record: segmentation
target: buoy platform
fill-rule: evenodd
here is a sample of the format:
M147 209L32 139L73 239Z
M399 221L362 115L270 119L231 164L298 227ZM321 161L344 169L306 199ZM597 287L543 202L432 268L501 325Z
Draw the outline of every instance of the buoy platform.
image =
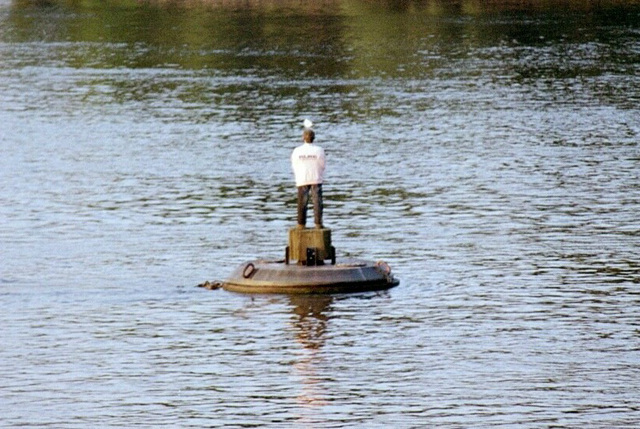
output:
M382 261L373 262L351 259L337 260L335 248L331 245L331 230L327 228L296 228L289 229L289 243L285 250L284 260L256 260L243 263L221 284L222 288L229 291L247 293L319 294L357 292L389 289L399 284L399 280L394 277L388 264Z

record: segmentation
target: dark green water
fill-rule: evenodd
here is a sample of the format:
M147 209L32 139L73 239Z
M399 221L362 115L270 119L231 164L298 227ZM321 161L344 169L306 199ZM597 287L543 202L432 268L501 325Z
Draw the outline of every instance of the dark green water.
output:
M7 427L421 427L637 427L640 356L640 223L640 6L632 2L404 2L328 1L302 7L294 1L202 3L0 1L0 305L0 414ZM316 122L317 142L328 152L325 217L339 256L388 261L402 285L385 293L320 297L248 296L196 288L198 282L225 278L240 262L258 257L282 257L289 227L295 223L295 190L289 164L290 151L299 143L303 118Z

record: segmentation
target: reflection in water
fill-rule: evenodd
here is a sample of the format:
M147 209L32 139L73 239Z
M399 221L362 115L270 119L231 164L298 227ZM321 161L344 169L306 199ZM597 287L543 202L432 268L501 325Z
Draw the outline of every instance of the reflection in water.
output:
M300 392L297 396L297 401L301 408L301 415L298 420L300 424L310 423L315 419L306 413L311 409L326 405L327 393L323 387L323 381L318 373L318 369L323 367L323 360L321 350L326 340L327 326L329 319L328 314L331 310L331 306L333 299L331 295L291 295L289 299L293 309L294 315L292 319L293 331L296 341L303 346L293 366L296 374L301 380Z
M400 1L327 1L321 7L274 1L268 8L261 2L222 2L149 3L129 2L88 2L90 7L74 7L63 2L32 3L19 1L1 25L8 28L5 38L16 43L34 43L28 49L37 51L26 61L33 66L67 66L73 69L112 69L111 73L83 76L75 93L84 103L135 103L166 120L176 120L176 116L204 123L219 116L238 121L282 120L290 110L296 116L309 109L308 97L322 99L322 116L338 120L371 120L402 115L402 107L414 97L414 110L435 108L431 89L415 80L452 76L463 70L474 80L487 67L494 79L506 79L514 84L533 83L544 86L546 80L607 76L610 71L631 73L638 57L633 48L635 34L611 35L609 28L613 24L633 26L638 14L604 2L597 14L576 12L589 8L589 2L570 2L573 8L552 8L554 2ZM397 79L409 94L388 94L380 100L377 91L358 80L373 78ZM612 82L605 82L611 91L619 91ZM584 44L585 35L597 41ZM189 79L183 79L186 71L193 72ZM565 95L574 97L570 87ZM579 82L590 90L589 82ZM130 70L146 71L133 75ZM448 66L458 67L452 74ZM380 13L388 8L395 13Z
M320 349L324 344L324 337L329 319L326 313L330 311L330 307L333 299L331 295L292 295L289 299L294 308L294 312L297 317L293 322L296 334L296 340L306 349Z

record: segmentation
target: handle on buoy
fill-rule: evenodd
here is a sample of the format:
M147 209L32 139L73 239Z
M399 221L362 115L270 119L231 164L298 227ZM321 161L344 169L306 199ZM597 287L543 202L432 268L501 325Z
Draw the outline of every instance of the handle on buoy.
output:
M250 277L254 274L255 270L255 266L254 264L250 262L245 267L242 274L245 279Z

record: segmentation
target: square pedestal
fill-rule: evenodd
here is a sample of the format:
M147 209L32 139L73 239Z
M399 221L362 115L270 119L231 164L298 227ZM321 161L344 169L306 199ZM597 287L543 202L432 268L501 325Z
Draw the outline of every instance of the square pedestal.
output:
M291 228L289 231L289 255L291 260L297 260L299 264L307 264L307 249L314 249L309 254L314 256L316 261L321 261L332 258L331 241L331 230L327 228Z

